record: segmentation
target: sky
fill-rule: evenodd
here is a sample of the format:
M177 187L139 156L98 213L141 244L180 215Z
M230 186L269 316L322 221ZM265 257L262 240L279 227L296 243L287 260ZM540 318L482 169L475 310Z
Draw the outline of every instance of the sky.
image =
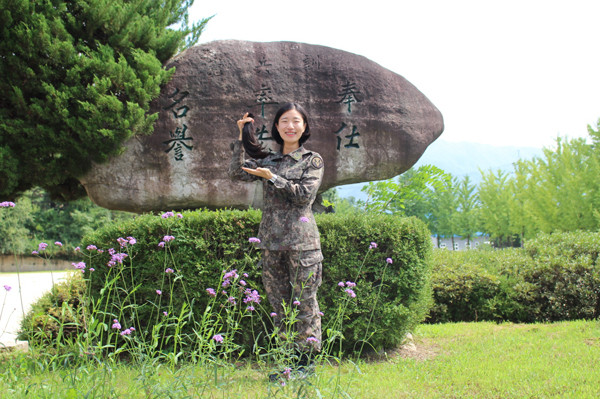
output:
M574 0L570 1L506 0L500 1L476 0L323 0L281 1L197 0L190 10L190 19L197 20L213 15L200 39L199 44L216 40L291 41L327 46L361 55L404 77L424 93L443 114L445 126L441 139L453 142L471 142L501 146L552 147L558 136L569 138L588 137L587 125L595 127L600 115L600 0Z

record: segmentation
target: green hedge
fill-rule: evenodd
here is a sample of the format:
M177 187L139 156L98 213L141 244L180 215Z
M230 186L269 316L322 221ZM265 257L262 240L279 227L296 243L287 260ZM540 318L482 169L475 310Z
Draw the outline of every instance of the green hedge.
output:
M261 216L260 211L223 210L184 212L181 218L144 215L117 225L111 225L85 237L81 246L82 250L92 244L106 251L88 260L85 277L91 281L91 296L96 302L101 295L113 295L108 308L97 309L105 314L105 323L110 326L111 319L118 317L123 326L141 325L143 330L151 331L161 304L171 304L173 309L181 309L184 302L191 304L194 320L200 320L209 300L206 289L213 288L219 290L223 271L237 269L239 274L248 273L247 286L258 290L263 299L261 305L268 305L261 282L261 273L257 266L261 254L247 239L256 235ZM321 214L315 216L321 235L323 256L323 282L318 294L325 336L334 316L343 302L347 306L342 326L343 346L346 352L358 350L367 335L369 345L377 349L394 347L400 343L404 335L424 319L431 304L429 277L431 246L430 235L424 223L414 218L399 218L390 216ZM120 253L118 237L134 237L137 243L126 246L131 253L122 266L108 267L110 256L106 250L113 248ZM249 348L255 340L260 320L243 318L239 335L239 342ZM126 283L108 293L104 284L114 277L117 267L125 267L123 276L134 284ZM337 285L341 281L354 281L357 285L354 289L357 296L348 302L344 290ZM157 246L166 234L176 237L162 249ZM190 322L184 326L185 333L191 334L194 324ZM270 309L266 309L262 321L267 327ZM164 282L175 281L171 293ZM376 242L379 247L369 250L370 242ZM166 267L174 269L175 273L165 274ZM162 289L162 295L158 299L156 289ZM394 263L385 262L390 257Z
M592 232L542 234L526 243L523 249L456 251L434 250L433 261L432 284L435 303L430 313L428 321L437 322L489 320L521 322L540 322L597 318L600 313L600 266L597 261L600 248L600 234Z

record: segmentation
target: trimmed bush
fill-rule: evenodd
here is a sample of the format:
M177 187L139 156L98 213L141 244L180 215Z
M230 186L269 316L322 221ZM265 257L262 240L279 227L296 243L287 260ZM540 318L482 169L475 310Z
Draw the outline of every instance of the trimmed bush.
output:
M108 226L84 238L81 247L84 254L89 255L84 276L90 283L90 293L95 312L104 316L104 329L108 329L115 318L124 326L135 326L139 339L148 339L149 333L161 321L163 308L180 309L185 323L172 328L182 328L177 334L193 341L195 324L201 320L211 298L205 289L213 287L219 294L224 271L237 270L238 274L248 273L244 280L248 287L260 291L265 311L259 316L241 318L237 340L247 350L267 335L255 326L270 326L269 309L262 285L259 266L260 252L248 240L257 235L261 215L260 211L223 210L184 212L182 218L151 215L142 215L133 220ZM343 334L343 352L353 352L371 346L376 349L396 347L407 333L425 318L431 303L429 272L431 249L430 235L424 223L415 218L401 218L385 215L315 215L321 235L323 256L323 282L318 295L320 307L324 314L322 321L324 338L336 332L328 329L335 324ZM357 284L353 289L357 296L348 302L348 294L337 284L341 281L351 281ZM122 262L109 267L110 252L128 254ZM343 320L333 320L341 306L345 307ZM85 250L90 244L102 249L103 253ZM115 285L106 284L116 279L123 280ZM377 248L369 249L371 242L377 242ZM122 249L118 242L119 237L124 239ZM180 342L179 345L192 345L192 342ZM165 240L165 236L173 236L173 240ZM174 273L165 273L170 268Z
M450 322L485 320L521 322L541 322L597 318L600 314L600 266L597 261L600 250L600 234L591 232L540 234L536 239L528 241L523 249L456 251L434 250L432 281L434 303L428 322Z

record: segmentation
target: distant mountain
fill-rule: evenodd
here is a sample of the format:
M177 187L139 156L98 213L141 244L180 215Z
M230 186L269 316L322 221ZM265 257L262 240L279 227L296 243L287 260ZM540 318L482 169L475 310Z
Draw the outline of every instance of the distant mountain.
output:
M480 169L484 171L493 170L501 170L507 172L513 172L513 163L521 159L531 159L536 156L542 156L542 148L531 147L497 146L468 142L450 142L442 140L437 140L430 145L414 167L418 167L427 164L433 165L456 177L461 178L468 175L473 183L478 184L481 180ZM337 187L339 196L343 198L354 197L358 199L366 199L366 195L360 189L367 183L358 183Z

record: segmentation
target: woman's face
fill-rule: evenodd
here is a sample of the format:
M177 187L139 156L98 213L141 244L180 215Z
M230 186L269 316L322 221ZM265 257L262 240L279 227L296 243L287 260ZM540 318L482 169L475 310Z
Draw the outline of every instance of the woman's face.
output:
M276 125L280 135L286 146L297 145L305 130L306 125L302 116L297 110L293 109L282 114L277 124Z

